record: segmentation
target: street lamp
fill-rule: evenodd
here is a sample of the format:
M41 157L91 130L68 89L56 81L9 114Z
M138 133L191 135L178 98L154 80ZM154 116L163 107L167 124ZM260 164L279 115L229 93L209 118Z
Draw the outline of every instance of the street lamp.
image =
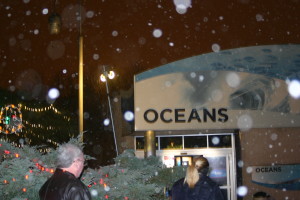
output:
M100 75L100 80L101 82L105 82L106 87L106 91L108 99L109 108L110 112L110 115L112 127L114 138L114 140L115 146L117 157L119 153L118 152L118 148L116 138L116 136L114 124L113 117L112 113L111 102L109 94L108 79L113 79L115 76L115 72L113 71L106 71L106 69L104 65L103 68L103 74Z
M115 72L113 71L108 71L110 72L104 71L104 73L100 75L100 79L102 82L106 82L107 77L109 79L113 79L115 76Z
M79 117L78 121L79 125L79 133L80 141L83 142L83 132L84 134L83 127L83 104L83 75L84 71L83 66L83 46L82 25L82 6L81 0L78 1L79 5L78 7L79 9L79 38L78 42L79 50L78 55L79 59L78 72L78 113ZM55 7L57 3L57 0L53 0L54 2L54 12L49 16L48 21L48 25L50 33L51 34L59 34L61 30L62 23L61 18L59 14L55 12Z
M62 23L60 15L57 13L56 12L56 8L57 0L54 0L53 10L54 10L50 16L49 15L48 22L48 26L50 34L59 34L61 30L61 27Z

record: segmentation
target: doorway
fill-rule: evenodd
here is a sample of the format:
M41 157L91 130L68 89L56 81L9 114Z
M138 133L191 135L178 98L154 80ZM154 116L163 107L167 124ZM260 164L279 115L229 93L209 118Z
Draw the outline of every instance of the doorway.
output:
M162 161L167 167L171 167L181 165L189 165L192 163L193 157L202 156L206 157L210 164L209 176L217 183L220 185L220 188L224 195L225 199L230 200L236 200L236 154L234 133L218 133L220 134L180 135L156 136L156 156L161 157ZM144 147L143 139L145 138L137 135L135 138L135 148L137 157L144 157L143 145Z

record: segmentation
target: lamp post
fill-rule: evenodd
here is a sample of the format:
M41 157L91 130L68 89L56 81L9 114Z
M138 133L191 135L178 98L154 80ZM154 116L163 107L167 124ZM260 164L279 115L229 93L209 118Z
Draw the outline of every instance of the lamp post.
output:
M54 10L50 16L49 15L48 22L48 26L50 34L55 34L55 35L60 33L61 29L61 19L60 15L56 12L56 6L57 2L58 1L54 0L53 10Z
M83 97L83 75L84 71L83 66L83 46L82 25L82 6L81 0L78 1L79 5L79 33L78 46L79 50L78 55L79 59L78 72L78 112L79 117L78 121L79 127L79 133L80 141L83 142L83 133L84 135L83 126ZM60 15L55 11L55 7L57 3L57 0L54 0L54 11L50 16L48 20L48 25L50 34L59 34L61 31L61 27L62 23Z
M118 148L117 143L115 130L113 117L112 112L110 96L109 94L108 79L113 79L115 77L115 73L112 71L106 71L106 69L104 65L103 67L103 74L100 75L100 81L105 82L106 87L106 91L108 100L110 115L112 127L114 138L115 147L117 156L119 155L118 150Z
M81 1L79 1L79 12L80 16L79 23L79 58L78 75L79 75L78 80L79 87L78 100L78 105L79 111L78 109L79 115L79 129L80 141L83 142L83 133L84 135L83 128L83 110L84 106L83 101L83 72L84 74L83 65L83 45L82 26L82 18L81 5Z

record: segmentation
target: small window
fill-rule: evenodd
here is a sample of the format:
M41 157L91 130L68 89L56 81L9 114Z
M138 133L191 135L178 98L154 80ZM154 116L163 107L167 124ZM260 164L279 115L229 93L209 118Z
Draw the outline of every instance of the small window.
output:
M136 150L144 150L144 148L145 142L144 137L136 137ZM156 137L156 141L155 146L156 146L156 150L158 150L158 137Z
M209 138L209 147L216 148L228 148L232 147L231 140L231 135L210 135Z
M144 149L144 145L145 141L144 143L144 137L136 137L136 150L143 150Z
M192 149L203 148L207 148L207 136L185 136L184 139L184 148L187 149Z
M183 148L182 141L182 137L160 137L160 141L161 149L181 149Z

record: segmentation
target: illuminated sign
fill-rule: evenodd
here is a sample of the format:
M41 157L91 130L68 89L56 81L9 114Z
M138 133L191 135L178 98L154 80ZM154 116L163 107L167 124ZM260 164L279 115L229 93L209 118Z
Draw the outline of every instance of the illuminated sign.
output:
M300 101L288 92L289 77L295 78L295 73L299 68L297 62L290 62L290 60L298 60L300 49L300 45L267 45L233 49L191 57L161 66L136 75L134 85L135 131L186 130L211 129L239 129L244 131L255 128L300 127Z

